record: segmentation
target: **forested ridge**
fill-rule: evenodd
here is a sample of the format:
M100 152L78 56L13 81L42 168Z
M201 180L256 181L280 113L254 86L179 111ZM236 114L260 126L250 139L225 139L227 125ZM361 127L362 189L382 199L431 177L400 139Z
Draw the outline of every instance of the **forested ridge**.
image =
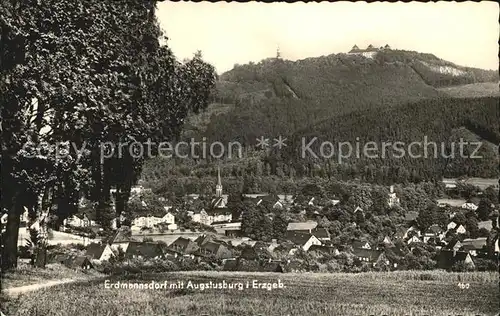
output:
M432 99L447 96L439 88L482 82L498 82L498 72L459 66L430 54L399 50L380 51L374 59L366 58L357 55L335 54L296 61L291 61L278 58L269 58L257 63L236 66L231 70L221 75L213 99L214 105L208 116L212 118L200 125L196 116L190 117L184 127L185 135L203 137L221 141L236 140L246 144L253 144L256 137L263 135L290 134L329 118L360 110L398 106L425 99ZM215 109L226 109L220 112Z
M223 173L238 188L287 187L287 182L302 177L334 178L343 180L356 179L378 183L413 182L463 176L498 177L497 147L500 140L498 123L500 116L498 97L477 97L473 95L454 99L439 90L444 87L459 89L464 84L498 81L498 74L493 71L458 66L429 54L396 50L380 52L374 59L342 54L310 58L294 62L272 57L255 64L235 65L234 69L221 75L209 110L202 114L190 117L184 126L184 137L227 143L233 141L241 142L244 147L244 158L227 160L222 163ZM344 159L339 163L337 154L325 159L316 159L309 154L304 160L301 155L302 137L308 142L316 136L318 141L310 147L317 153L321 142L350 142L355 146L357 142L362 146L371 140L380 144L388 142L436 142L437 153L431 145L427 158L391 157L390 153L383 158L356 158ZM215 173L214 160L154 160L148 163L142 178L153 180L168 175L176 175L180 178L174 182L190 191L202 190L212 182ZM287 146L279 151L263 152L255 148L257 138L264 136L272 140L280 135L287 138ZM460 138L465 142L483 142L478 154L483 159L467 159L460 157L458 145ZM464 154L471 155L475 146L466 146ZM455 148L455 159L445 158L451 154L452 144ZM423 154L420 147L414 154Z

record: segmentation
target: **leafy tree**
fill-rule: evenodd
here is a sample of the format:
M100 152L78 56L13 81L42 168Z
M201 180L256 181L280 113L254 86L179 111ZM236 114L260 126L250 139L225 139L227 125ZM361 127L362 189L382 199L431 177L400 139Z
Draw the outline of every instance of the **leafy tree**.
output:
M419 214L416 220L418 226L422 231L426 231L429 227L437 222L440 210L435 206L431 206L419 212Z
M239 217L243 212L245 207L243 195L240 193L233 193L229 195L227 204L227 208L231 211L233 219L239 218Z
M265 209L251 204L247 204L246 208L242 215L241 229L244 235L257 240L270 240L273 235L273 227L272 223L270 219L265 212Z
M107 1L92 1L84 8L78 0L60 2L52 0L43 2L29 1L6 1L2 3L1 33L7 44L2 59L19 65L12 64L2 68L2 73L8 80L2 80L2 178L9 183L8 188L2 180L2 201L8 214L7 230L2 250L2 265L5 270L16 266L17 236L20 213L25 206L32 212L39 208L39 197L43 196L43 207L57 203L57 215L60 220L77 210L74 206L82 191L96 204L97 217L105 227L114 214L111 205L110 187L117 187L117 210L119 215L125 206L132 186L140 173L144 156L136 157L129 152L134 141L142 142L176 137L189 111L198 111L205 107L215 79L213 68L202 61L199 54L185 64L178 63L169 49L158 42L161 32L155 17L155 1L125 1L118 4ZM102 146L106 143L125 145L121 154L112 151L108 159L102 159ZM54 159L60 148L56 144L65 144L66 153L63 158ZM43 154L35 152L43 143L47 144ZM154 155L158 148L152 148Z
M465 226L466 230L470 237L471 238L477 238L479 233L478 222L476 218L474 217L468 217L466 220Z
M380 214L381 215L386 214L386 210L388 207L388 191L381 188L375 188L371 193L373 203L371 207L371 208L376 214Z
M461 212L457 212L453 218L451 219L458 225L465 225L466 223L466 219L465 215Z
M492 204L491 200L487 199L488 198L484 198L480 200L477 210L476 210L479 220L484 221L488 220L489 216L489 215L493 210Z
M274 216L272 223L273 237L277 239L282 239L285 237L287 230L288 222L286 216L281 212Z

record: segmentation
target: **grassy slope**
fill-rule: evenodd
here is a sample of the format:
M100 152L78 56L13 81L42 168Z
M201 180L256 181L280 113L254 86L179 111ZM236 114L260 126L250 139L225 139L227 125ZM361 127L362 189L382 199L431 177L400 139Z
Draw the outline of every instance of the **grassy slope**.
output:
M227 290L208 290L201 292L194 290L129 290L105 289L102 282L84 284L64 285L22 297L18 301L6 303L7 315L184 315L293 315L436 315L493 315L498 309L499 302L498 291L498 279L496 273L470 273L452 274L439 271L423 272L408 272L392 273L330 274L287 274L203 272L174 273L166 275L144 277L138 282L190 280L194 282L222 281L233 282L257 279L264 282L272 282L281 279L287 288L268 291L263 289ZM461 289L457 286L459 282L470 283L469 289ZM422 275L426 275L425 279L431 280L421 281ZM128 280L134 282L139 280Z
M48 264L45 269L39 268L34 268L26 264L20 264L18 268L12 272L6 274L2 276L2 288L11 288L42 283L52 280L71 279L87 279L99 276L101 276L97 271L77 271L58 264Z
M479 97L494 96L499 97L500 93L499 84L496 82L486 82L480 83L469 84L451 87L446 87L438 89L447 95L457 98L466 98Z

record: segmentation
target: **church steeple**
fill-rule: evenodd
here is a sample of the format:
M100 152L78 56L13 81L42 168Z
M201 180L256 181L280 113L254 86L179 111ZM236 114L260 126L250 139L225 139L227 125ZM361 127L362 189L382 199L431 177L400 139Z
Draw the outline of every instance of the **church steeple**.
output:
M218 167L217 183L216 188L216 197L222 197L222 187L220 173L220 167Z

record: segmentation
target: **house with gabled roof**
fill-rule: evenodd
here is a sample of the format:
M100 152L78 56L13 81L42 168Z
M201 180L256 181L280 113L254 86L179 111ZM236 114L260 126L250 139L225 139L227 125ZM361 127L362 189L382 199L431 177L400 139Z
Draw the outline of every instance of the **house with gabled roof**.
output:
M407 229L403 238L405 239L407 238L411 235L417 235L415 236L419 237L421 236L421 232L419 228L417 226L413 225Z
M463 263L467 265L472 268L476 267L475 266L474 262L471 256L468 252L460 251L441 250L438 256L438 261L437 263L439 268L449 270L457 263Z
M232 258L233 256L232 252L225 246L223 244L215 242L210 241L201 245L198 250L193 253L196 256L212 258L219 260L221 259L225 259Z
M158 243L144 242L131 242L127 248L125 252L125 258L130 259L161 259L165 257L162 247Z
M106 261L115 256L111 248L108 244L103 244L93 243L87 246L86 255L90 260L94 260L99 262L102 261Z
M462 242L462 246L463 250L469 252L472 256L476 256L481 252L487 252L486 248L487 246L487 238L485 237L480 237L482 238L468 239L464 239Z
M427 229L426 233L430 233L434 235L434 236L438 236L440 234L444 231L439 225L435 224L433 224Z
M169 245L169 248L175 251L179 252L183 254L192 254L197 251L199 247L195 242L190 239L181 237L179 237L173 242Z
M340 252L337 247L330 246L324 245L312 245L309 249L308 251L311 252L316 252L324 254L333 255L335 256L340 254Z
M369 249L357 248L353 248L352 254L357 257L362 261L365 262L375 262L382 253L382 251L375 250Z
M214 223L227 223L232 221L232 213L226 208L213 208L208 210L202 209L201 211L194 213L190 215L192 221L201 223L205 225L210 225Z
M82 227L89 227L94 226L96 225L95 216L91 214L89 213L91 212L85 212L87 213L83 213L75 214L67 218L63 221L63 225L66 226L71 225L69 226Z
M167 211L163 217L162 218L162 223L171 224L175 224L175 216L172 212L168 211L169 207L168 209L166 206L164 207Z
M286 235L286 239L290 241L294 244L298 246L305 251L309 251L307 250L313 245L321 245L322 243L320 240L313 235L309 233L303 233L292 231L288 231Z
M380 238L379 240L380 242L378 243L383 245L383 248L390 248L395 247L395 245L392 240L389 236L386 236L380 241Z
M415 235L413 236L407 240L407 244L418 243L423 242Z
M198 236L194 241L199 247L203 245L208 242L214 241L214 236L213 236L209 234L203 234L199 236Z
M427 244L432 245L433 245L437 248L435 249L440 249L444 244L444 239L439 236L430 236L424 235L424 236L422 241Z
M438 225L437 224L433 224L428 228L423 236L423 241L424 243L428 243L430 239L434 240L437 238L440 240L444 239L445 235L446 235L444 230Z
M130 242L132 242L137 241L132 238L132 237L128 236L128 232L122 229L118 229L115 233L110 242L110 247L113 251L117 252L120 247L124 252L128 246Z
M476 211L478 207L476 204L468 202L467 202L461 205L462 210L463 209Z
M91 262L88 257L84 256L70 256L64 261L64 265L68 267L69 268L77 270L81 269L86 270L93 269L93 266Z
M455 240L451 242L446 246L446 250L459 251L462 247L463 246L461 242L459 240Z
M365 249L369 250L372 249L372 248L369 242L367 241L355 241L352 243L352 247L355 248L361 249Z
M330 202L331 205L334 206L340 203L342 201L339 199L331 199Z
M466 232L466 227L465 229L464 225L460 225L456 228L456 232L459 234L465 234Z
M253 247L248 245L244 246L241 252L240 257L246 260L266 260L274 258L274 256L272 252L264 245L258 243L260 242L257 242Z
M313 235L321 241L323 242L326 241L330 241L331 239L330 232L329 234L328 230L322 227L317 227L311 230L311 234Z
M457 223L453 221L452 220L449 224L448 222L447 229L447 230L451 230L456 228L457 227Z
M439 207L447 207L445 206L459 207L465 203L466 201L467 200L455 199L437 199L437 203Z
M287 230L288 231L305 232L309 232L309 233L318 226L318 223L315 221L307 221L305 222L294 222L288 223Z

